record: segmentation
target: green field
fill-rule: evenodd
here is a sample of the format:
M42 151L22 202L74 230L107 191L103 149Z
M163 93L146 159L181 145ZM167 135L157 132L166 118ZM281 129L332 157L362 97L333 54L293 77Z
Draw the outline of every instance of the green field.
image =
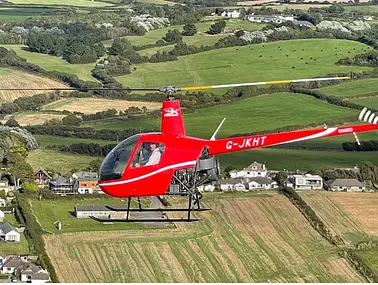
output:
M81 64L71 64L61 58L55 56L43 54L39 53L31 52L24 50L28 46L20 45L5 45L1 44L0 47L4 47L8 49L13 49L17 54L19 56L25 59L29 62L40 66L45 69L49 71L55 70L61 72L76 74L80 79L88 81L96 81L96 79L91 76L91 70L95 67L95 63Z
M134 2L139 3L153 4L160 5L165 5L172 6L177 4L177 3L164 0L137 0Z
M371 95L375 93L378 95L378 82L377 78L370 78L372 79L351 80L344 83L331 86L324 87L314 90L319 90L323 92L328 96L347 97L361 96L362 97L365 95Z
M10 254L24 254L29 253L28 244L24 234L20 234L20 242L18 243L14 243L10 242L6 243L1 242L0 245L0 251L1 253ZM16 227L18 227L19 226L13 214L5 214L4 222L6 221L10 223L12 225Z
M187 135L205 138L210 138L210 137L224 117L226 119L217 136L219 138L236 134L275 129L290 125L307 125L314 122L321 124L326 120L353 115L358 115L358 111L346 108L335 106L319 100L307 95L288 93L284 92L250 98L229 104L202 109L197 110L197 112L184 115L184 121ZM143 129L160 129L160 119L151 119L149 120L127 121L122 123L94 125L93 127L100 129L106 128L111 129L122 129L140 127ZM301 106L296 111L294 116L292 110L294 106Z
M45 135L34 135L34 136L37 140L41 148L45 148L46 146L63 145L70 145L76 143L95 143L100 145L104 145L114 143L116 143L116 141L99 140L93 139L74 138L68 137L64 137Z
M270 8L275 9L280 11L284 11L286 9L295 9L306 10L306 11L310 8L325 8L331 5L329 4L281 4L279 5L275 5L257 6L253 6L253 9L259 9L264 7L266 8ZM347 6L344 7L347 8Z
M244 151L218 156L223 167L230 165L232 165L239 169L245 168L254 161L265 162L268 169L279 170L287 169L293 171L297 170L306 171L313 169L331 168L338 167L353 167L357 164L361 164L365 161L369 161L378 166L378 158L375 152L355 152L333 151L319 151L299 150L268 148Z
M378 12L378 6L376 5L360 5L356 6L345 6L344 5L345 11L358 11L370 13L374 13ZM370 22L371 21L367 22L370 23Z
M96 159L97 157L88 156L82 155L78 155L70 153L66 153L52 150L41 149L37 149L30 152L26 160L32 167L34 169L41 167L51 169L61 173L65 173L73 169L79 169L79 170L87 168L89 166L89 162ZM60 137L61 141L65 138Z
M55 201L49 200L32 200L31 203L33 212L43 228L50 233L64 233L90 231L101 231L108 230L106 231L125 230L144 229L145 225L138 223L118 223L106 225L95 221L89 218L87 219L78 219L69 212L74 212L74 205L126 205L128 201L116 198L112 198L104 193L104 198L98 199L91 199L89 196L87 199L65 200L59 200ZM58 220L62 222L62 229L60 232L53 223ZM148 206L148 200L142 200L143 205ZM132 207L137 207L136 201L133 201Z
M346 56L349 50L351 56L371 48L363 44L351 41L343 40L306 39L302 40L283 41L265 44L256 44L247 46L227 48L180 57L177 61L171 62L139 64L134 66L138 68L130 75L116 77L118 81L126 86L135 87L154 87L174 85L179 86L207 85L249 82L313 77L314 76L323 76L329 73L368 70L372 69L367 67L354 67L335 65L334 63L339 59Z
M360 105L365 106L369 108L378 109L378 97L370 97L372 98L357 99L349 100L352 102Z
M1 21L5 21L14 22L22 21L29 18L34 19L49 16L49 13L57 11L57 9L55 9L47 7L42 8L42 7L35 8L31 7L13 8L8 7L6 8L0 8L0 17Z
M375 248L366 250L361 250L355 252L369 265L369 266L375 274L377 277L378 273L378 247Z
M111 5L111 4L99 1L85 0L12 0L8 2L10 2L14 4L29 4L50 5L56 5L61 6L65 5L74 6L95 7L100 7L107 6Z

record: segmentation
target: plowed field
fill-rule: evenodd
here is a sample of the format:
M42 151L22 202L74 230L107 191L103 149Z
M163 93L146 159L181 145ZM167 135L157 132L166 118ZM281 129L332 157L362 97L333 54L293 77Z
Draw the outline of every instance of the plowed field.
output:
M46 249L56 270L60 282L219 282L359 282L363 281L344 259L337 255L336 248L329 245L309 224L296 208L283 196L274 193L257 197L238 198L213 196L205 201L214 211L201 213L202 221L197 223L183 223L172 229L162 229L116 232L76 233L45 236Z

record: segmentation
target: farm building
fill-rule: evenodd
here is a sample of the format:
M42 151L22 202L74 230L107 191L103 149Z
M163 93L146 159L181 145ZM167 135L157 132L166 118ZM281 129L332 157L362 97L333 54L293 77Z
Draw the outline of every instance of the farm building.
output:
M98 218L105 218L107 219L125 217L126 215L127 206L125 205L113 205L108 207L103 205L76 205L74 208L74 213L77 218L89 218L92 216ZM110 208L121 210L123 211L115 211Z
M325 188L329 191L352 192L361 192L365 191L365 184L355 179L336 179L334 180L330 180L326 182L325 183Z
M317 175L306 174L304 175L293 175L289 177L288 178L293 189L307 190L311 190L322 189L323 187L323 182L321 177ZM290 188L289 183L286 183L286 186Z

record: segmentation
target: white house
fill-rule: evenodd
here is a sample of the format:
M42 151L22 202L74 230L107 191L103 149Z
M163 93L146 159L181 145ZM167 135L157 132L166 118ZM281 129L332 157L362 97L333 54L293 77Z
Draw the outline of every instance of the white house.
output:
M22 282L33 283L45 283L49 281L50 281L50 277L48 271L39 266L36 265L32 263L29 263L21 272L20 276Z
M310 190L322 189L323 185L322 178L318 175L304 174L306 175L292 175L289 179L292 181L293 185L293 189Z
M4 222L6 223L0 225L0 241L11 242L20 242L20 232L14 227L7 222Z
M215 186L211 184L206 184L208 185L202 185L197 187L197 189L201 192L213 192L215 190Z
M8 256L7 256L4 263L3 264L2 269L2 273L5 274L14 274L17 268L22 268L27 262L27 257L23 257L12 255Z
M0 222L3 222L4 220L5 215L3 211L0 210Z
M223 179L219 180L219 182L221 190L226 191L246 191L247 188L244 182L239 178L231 178L227 179Z
M260 177L266 177L267 175L267 170L265 164L259 163L256 161L255 161L247 167L240 171L234 170L230 171L230 173L229 173L231 178L237 178L242 177L240 178Z
M251 14L247 16L248 21L253 22L259 22L257 23L263 22L267 22L282 23L286 21L294 21L294 16L290 15L284 16L286 15L257 15Z
M279 186L277 182L276 181L272 181L270 178L266 177L255 177L251 178L247 178L246 180L248 187L249 190L255 190L259 189L264 190L273 189L277 189Z
M232 11L233 12L229 11L226 11L222 12L221 16L231 18L239 18L240 14L240 12L236 10Z
M6 205L6 201L4 199L0 198L0 207L5 207Z
M365 187L364 183L361 182L355 179L334 179L336 180L332 180L325 182L325 188L329 191L333 191L352 192L362 192L366 190Z

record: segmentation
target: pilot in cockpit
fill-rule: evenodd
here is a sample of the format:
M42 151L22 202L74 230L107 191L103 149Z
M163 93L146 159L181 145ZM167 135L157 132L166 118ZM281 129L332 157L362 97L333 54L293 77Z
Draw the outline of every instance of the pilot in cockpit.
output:
M146 166L158 164L161 158L161 152L159 148L159 144L155 142L151 142L147 143L143 143L141 144L141 148L138 153L138 160L134 167Z

